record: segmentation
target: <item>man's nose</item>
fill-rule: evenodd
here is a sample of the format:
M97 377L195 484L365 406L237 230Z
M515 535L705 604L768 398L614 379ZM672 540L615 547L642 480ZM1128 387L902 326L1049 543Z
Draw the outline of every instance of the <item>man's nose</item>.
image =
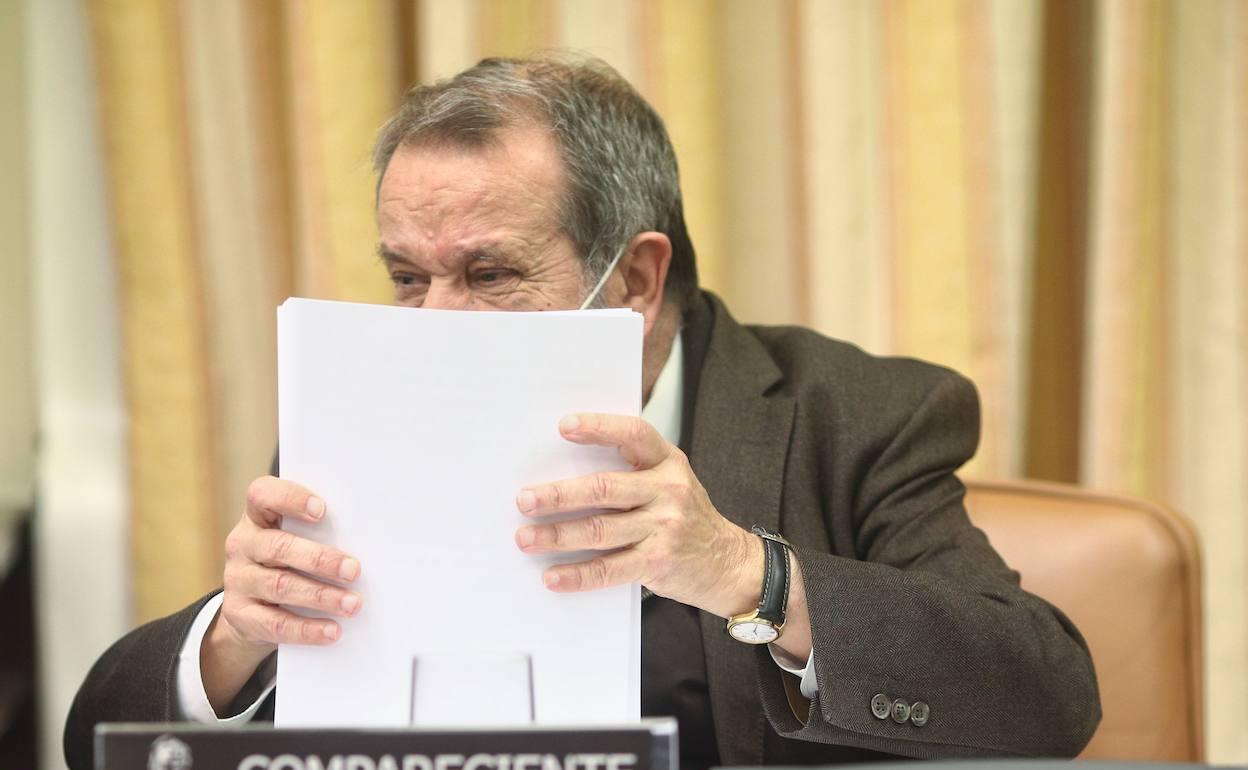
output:
M471 291L460 282L444 281L435 279L431 284L422 305L423 308L431 309L460 310L468 309L473 305Z

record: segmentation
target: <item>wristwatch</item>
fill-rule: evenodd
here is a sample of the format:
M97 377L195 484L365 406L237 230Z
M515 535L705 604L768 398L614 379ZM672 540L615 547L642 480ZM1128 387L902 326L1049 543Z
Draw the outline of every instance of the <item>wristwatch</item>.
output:
M765 555L763 585L758 608L731 617L727 624L727 632L736 640L751 644L764 644L772 642L779 638L783 628L790 585L790 570L789 553L791 546L787 540L756 525L750 531L762 538Z

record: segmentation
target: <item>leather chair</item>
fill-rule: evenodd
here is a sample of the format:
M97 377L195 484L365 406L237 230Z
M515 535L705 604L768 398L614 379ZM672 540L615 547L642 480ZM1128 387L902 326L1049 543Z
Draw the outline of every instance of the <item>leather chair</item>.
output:
M1140 500L1106 495L1071 486L1033 482L969 482L966 506L975 524L983 530L1010 566L1020 573L1023 587L1060 608L1074 621L1089 643L1098 678L1103 710L1102 723L1080 758L1149 761L1203 762L1200 554L1192 525L1180 515L1161 506Z

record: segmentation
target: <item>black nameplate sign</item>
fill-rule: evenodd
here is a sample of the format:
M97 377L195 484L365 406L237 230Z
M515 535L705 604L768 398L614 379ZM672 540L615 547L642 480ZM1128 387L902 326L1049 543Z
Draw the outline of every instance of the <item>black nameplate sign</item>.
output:
M677 770L678 758L676 721L672 719L647 719L633 725L580 728L523 727L502 729L276 729L257 724L234 729L192 724L100 724L95 729L95 770L358 770Z

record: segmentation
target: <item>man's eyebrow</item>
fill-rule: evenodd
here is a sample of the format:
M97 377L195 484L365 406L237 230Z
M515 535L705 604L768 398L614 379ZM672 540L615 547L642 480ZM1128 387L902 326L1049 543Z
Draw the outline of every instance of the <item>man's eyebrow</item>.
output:
M493 245L476 247L464 251L469 261L502 261L507 259L508 255L497 247Z
M500 262L522 260L522 256L514 255L501 243L488 243L471 247L463 250L457 255L469 262L482 261ZM379 242L375 249L379 260L387 264L394 264L398 263L410 265L416 264L410 259L389 249Z
M396 263L404 263L411 264L410 260L388 249L382 244L378 243L375 248L376 253L379 260L387 264Z

